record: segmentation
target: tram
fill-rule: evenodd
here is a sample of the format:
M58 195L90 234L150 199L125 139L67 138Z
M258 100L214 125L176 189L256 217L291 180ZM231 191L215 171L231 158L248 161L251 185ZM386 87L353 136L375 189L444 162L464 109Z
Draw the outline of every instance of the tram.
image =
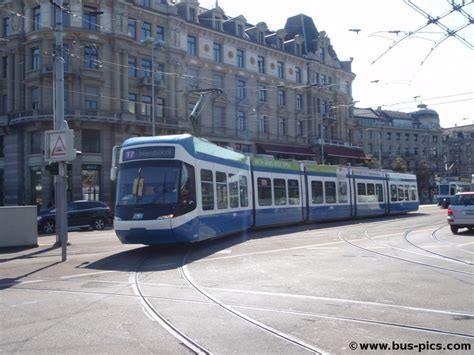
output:
M355 167L319 165L311 161L277 160L271 156L259 155L246 155L187 134L166 136L129 138L119 147L114 147L111 178L116 181L116 199L114 229L121 242L150 245L194 242L227 235L253 228L302 223L306 223L405 213L417 210L419 205L415 175L373 170Z
M438 194L435 197L437 204L443 207L448 207L455 195L459 192L467 192L472 191L472 182L468 178L458 177L444 177L436 182Z

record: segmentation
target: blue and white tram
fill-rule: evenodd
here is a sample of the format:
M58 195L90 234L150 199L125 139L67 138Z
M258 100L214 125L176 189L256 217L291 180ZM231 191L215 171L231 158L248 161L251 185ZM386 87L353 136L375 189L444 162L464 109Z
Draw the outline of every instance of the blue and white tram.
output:
M313 162L302 162L278 160L268 156L248 156L186 134L182 135L151 137L139 137L126 140L120 148L114 149L111 177L117 184L114 226L118 238L124 243L134 243L150 245L198 241L223 236L256 227L269 227L278 225L384 215L414 211L418 206L415 176L360 168L318 165ZM119 151L118 166L114 165Z

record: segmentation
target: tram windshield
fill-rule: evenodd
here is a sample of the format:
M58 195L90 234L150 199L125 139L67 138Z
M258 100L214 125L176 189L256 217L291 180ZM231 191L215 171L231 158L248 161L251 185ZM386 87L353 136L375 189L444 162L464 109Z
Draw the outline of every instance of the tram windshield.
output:
M117 189L116 206L139 205L170 205L175 206L181 203L191 195L195 195L194 190L194 170L190 165L177 161L138 161L122 164L120 168L117 184Z

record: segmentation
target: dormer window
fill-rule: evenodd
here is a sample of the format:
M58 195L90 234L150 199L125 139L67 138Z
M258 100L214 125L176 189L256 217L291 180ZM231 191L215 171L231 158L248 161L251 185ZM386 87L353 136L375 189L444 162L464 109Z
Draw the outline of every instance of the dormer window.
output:
M299 56L301 55L301 45L299 44L295 44L295 54Z
M325 61L325 52L324 48L321 47L320 50L320 59L321 63L324 63Z
M283 39L281 38L277 38L277 48L281 50L283 50Z
M216 16L214 18L213 25L213 29L217 30L221 30L221 26L222 20L220 17Z
M189 8L189 15L188 20L192 22L196 22L196 9L192 8Z
M244 33L244 26L240 24L237 24L237 36L239 37L243 37Z
M262 44L264 43L264 33L262 32L258 32L258 42Z

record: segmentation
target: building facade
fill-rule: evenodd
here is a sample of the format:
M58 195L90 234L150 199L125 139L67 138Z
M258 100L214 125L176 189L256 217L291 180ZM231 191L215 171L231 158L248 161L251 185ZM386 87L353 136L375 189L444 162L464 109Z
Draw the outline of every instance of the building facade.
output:
M201 8L196 0L169 1L165 0L112 1L108 0L65 0L62 12L65 69L64 116L75 133L75 147L83 153L69 165L68 199L99 199L112 204L114 197L113 187L109 177L112 147L133 136L151 135L154 121L157 134L189 132L244 152L266 153L302 159L320 159L321 146L342 145L348 160L362 158L361 149L352 151L349 143L353 122L350 116L354 75L351 71L351 61L340 61L325 32L318 32L311 18L304 15L291 16L283 29L269 30L265 23L249 24L244 16L230 17L218 6L212 9ZM53 129L53 64L55 57L55 8L49 0L26 0L21 2L2 0L0 10L1 32L0 49L0 204L46 204L54 199L53 178L43 157L44 131ZM197 125L193 126L189 118L194 109Z
M443 129L443 138L442 142L443 148L443 170L440 175L440 177L446 177L451 176L464 178L467 181L471 181L471 177L474 172L474 124L469 125L457 126Z
M443 131L440 126L439 117L436 111L429 109L424 105L418 105L419 110L411 113L375 109L354 108L354 119L356 126L355 142L363 148L366 153L372 156L372 166L404 172L408 171L417 175L419 194L422 202L431 202L435 193L435 177L444 170L443 145Z

